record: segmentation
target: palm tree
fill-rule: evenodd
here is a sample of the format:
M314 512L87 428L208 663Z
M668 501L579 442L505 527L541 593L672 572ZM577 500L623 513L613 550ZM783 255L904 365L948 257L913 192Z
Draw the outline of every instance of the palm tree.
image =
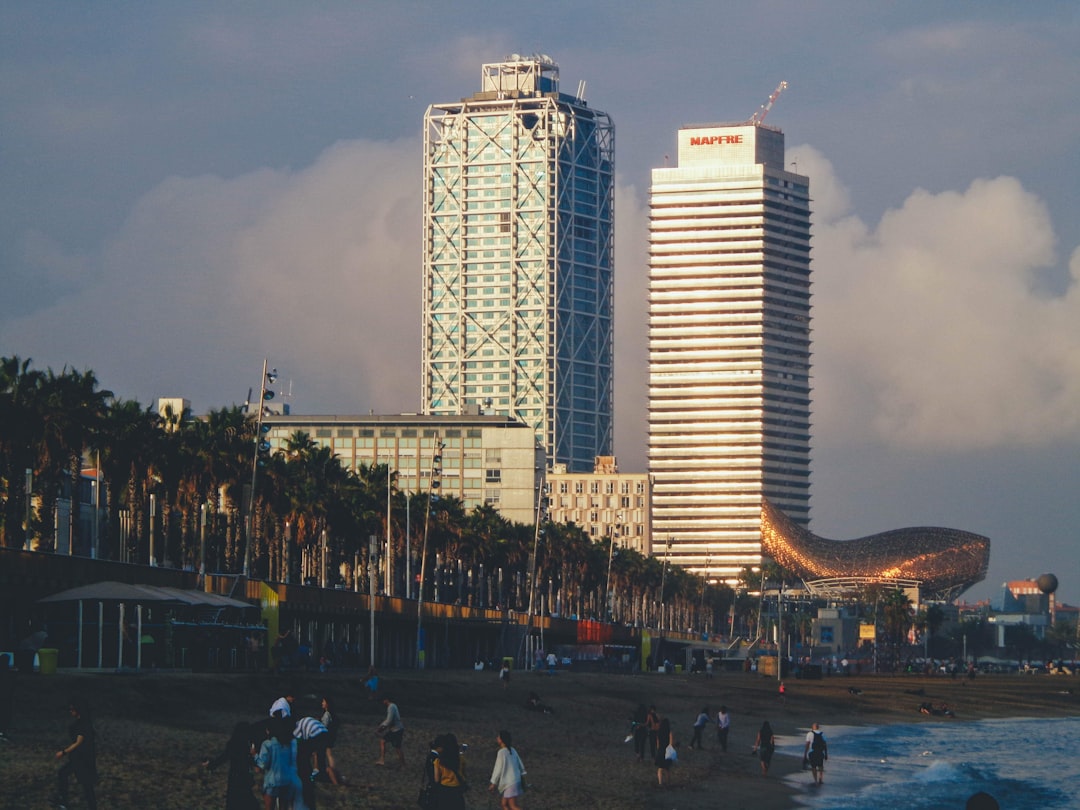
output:
M96 439L106 484L107 502L107 522L104 548L98 550L101 558L122 560L129 559L130 549L122 549L120 544L126 540L121 526L121 512L137 507L137 495L140 483L146 481L155 445L160 432L160 419L154 411L133 400L114 400L108 408Z
M900 665L900 647L910 625L913 617L912 601L901 589L894 589L886 592L881 600L881 615L885 629L885 644L891 648L891 668L895 670Z
M199 506L206 504L207 536L207 558L212 570L233 569L238 545L239 507L245 482L249 482L253 451L254 423L238 405L208 412L204 418L193 421L186 432L191 448L193 469L188 473L199 482Z
M30 368L31 360L15 356L0 358L0 502L0 529L5 547L18 547L29 542L33 529L25 519L28 515L32 519L32 511L28 507L29 495L26 491L26 472L33 476L37 459L36 450L41 438L40 402L39 394L44 375Z
M79 545L79 489L84 451L93 443L93 437L104 421L107 400L112 397L112 392L97 390L97 380L92 371L81 372L65 369L58 376L51 369L46 372L41 388L43 430L38 448L39 466L43 480L41 491L41 512L44 517L53 514L63 478L66 476L70 494L70 522L69 547L73 552ZM49 550L55 546L55 536L50 536L43 546Z

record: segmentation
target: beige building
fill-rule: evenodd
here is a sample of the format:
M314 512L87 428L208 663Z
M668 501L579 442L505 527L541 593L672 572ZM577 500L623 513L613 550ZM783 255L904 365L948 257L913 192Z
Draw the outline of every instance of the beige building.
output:
M331 449L347 469L357 470L360 465L388 464L397 475L397 487L404 492L428 492L434 455L441 443L441 493L461 499L467 512L480 505L489 504L510 521L532 525L535 520L536 494L544 463L544 451L536 442L534 431L525 423L505 416L489 415L428 416L412 414L370 416L273 414L263 418L270 429L267 437L274 452L285 447L289 437L298 430L306 433L319 445Z
M651 553L651 479L647 473L619 473L615 456L597 456L592 473L574 473L566 471L566 465L557 464L546 477L550 492L550 519L556 523L573 523L581 527L596 541L608 536L615 537L619 546L631 548L645 555Z

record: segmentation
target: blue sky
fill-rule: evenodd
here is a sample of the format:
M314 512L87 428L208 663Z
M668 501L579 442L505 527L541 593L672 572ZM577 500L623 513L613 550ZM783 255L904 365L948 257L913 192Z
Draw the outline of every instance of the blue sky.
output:
M789 159L812 180L814 248L814 413L812 530L840 540L907 525L940 525L984 533L993 542L990 576L966 596L985 599L1005 580L1055 572L1065 600L1080 602L1080 193L1080 21L1076 3L869 3L565 2L493 4L466 2L257 3L3 3L0 20L0 354L33 358L34 366L92 368L106 387L127 398L188 397L197 412L242 401L267 356L280 370L296 413L414 412L419 406L421 122L427 104L457 100L479 89L481 65L515 53L550 53L568 90L585 80L588 102L611 115L616 125L617 452L622 470L645 469L645 250L649 172L673 155L680 125L748 119L782 79L790 83L767 120L785 131Z

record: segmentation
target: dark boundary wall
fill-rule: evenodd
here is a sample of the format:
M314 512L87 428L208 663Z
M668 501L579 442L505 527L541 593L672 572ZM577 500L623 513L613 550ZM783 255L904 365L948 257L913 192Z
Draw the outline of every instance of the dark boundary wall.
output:
M200 587L197 572L11 549L0 549L0 650L16 650L21 640L44 625L71 623L75 608L70 605L40 605L38 599L78 586L105 581L191 589ZM333 667L368 668L371 648L369 597L363 593L278 583L265 583L279 598L279 632L289 631L308 651L307 665L318 667L320 658L329 658ZM443 603L424 602L423 627L426 668L463 668L512 656L520 667L523 663L526 615ZM416 665L417 601L375 596L375 664L381 668L411 668ZM640 629L552 617L532 617L532 634L542 634L545 649L567 649L599 643L640 650ZM275 639L259 640L263 654L252 658L244 648L243 635L239 632L209 659L216 668L266 667L265 651ZM261 604L263 582L254 580L238 581L235 576L208 575L205 590L248 601L255 607ZM49 638L44 646L60 648L60 667L75 666L75 649L66 650L64 638ZM167 660L186 663L191 656L177 649ZM679 643L669 636L664 643ZM96 607L88 611L96 620ZM157 659L166 660L160 650Z

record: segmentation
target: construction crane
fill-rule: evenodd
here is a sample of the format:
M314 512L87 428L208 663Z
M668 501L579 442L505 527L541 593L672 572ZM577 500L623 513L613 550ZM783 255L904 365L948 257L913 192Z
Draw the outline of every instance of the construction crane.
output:
M763 124L768 113L779 96L789 86L786 81L781 81L769 97L766 103L757 110L746 123L753 125Z

